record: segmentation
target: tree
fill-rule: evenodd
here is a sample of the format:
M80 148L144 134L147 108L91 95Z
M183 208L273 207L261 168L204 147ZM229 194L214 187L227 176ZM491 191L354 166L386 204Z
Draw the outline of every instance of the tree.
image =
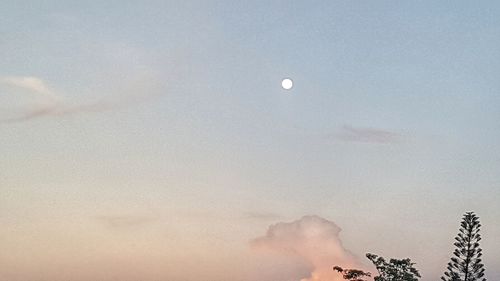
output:
M365 277L371 277L371 275L369 272L365 272L361 270L355 269L344 269L336 265L333 269L341 273L342 274L344 279L351 281L366 281Z
M463 217L458 235L456 236L454 245L456 248L453 253L453 256L447 266L447 270L441 278L444 281L487 281L484 277L484 266L481 259L482 254L482 250L479 245L481 238L479 233L481 225L478 217L472 212L467 212Z
M375 266L379 275L374 277L374 281L417 281L421 277L418 271L414 266L410 259L390 259L388 263L383 257L368 253L366 256ZM341 273L344 279L351 281L365 281L364 277L371 277L371 273L356 269L343 269L336 265L333 269Z
M379 274L379 275L374 278L375 281L417 281L421 276L416 268L409 258L405 259L397 259L391 258L388 263L383 257L368 253L366 256L375 266Z

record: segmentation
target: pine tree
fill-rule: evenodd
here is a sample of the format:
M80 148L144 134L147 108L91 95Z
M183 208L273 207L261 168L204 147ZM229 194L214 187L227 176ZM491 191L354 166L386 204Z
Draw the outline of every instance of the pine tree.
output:
M479 233L481 225L477 216L472 212L467 212L464 216L461 223L461 227L455 241L454 245L456 248L450 261L447 266L447 270L441 278L444 281L487 281L484 277L484 266L481 259L482 254L482 250L479 246L479 241L482 239Z

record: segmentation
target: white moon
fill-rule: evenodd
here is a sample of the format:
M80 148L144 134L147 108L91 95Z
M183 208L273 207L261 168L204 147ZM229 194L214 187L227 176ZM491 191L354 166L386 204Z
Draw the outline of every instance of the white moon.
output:
M293 86L293 81L291 79L287 78L283 79L281 84L283 89L288 90L290 90Z

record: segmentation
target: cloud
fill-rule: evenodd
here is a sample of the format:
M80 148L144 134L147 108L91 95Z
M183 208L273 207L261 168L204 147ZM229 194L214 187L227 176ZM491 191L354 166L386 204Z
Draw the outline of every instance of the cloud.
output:
M344 279L331 268L336 265L347 268L364 268L355 256L343 247L342 243L339 237L341 229L333 222L317 216L305 216L302 218L292 222L283 222L271 225L265 235L255 239L250 242L252 248L258 250L265 250L275 252L287 257L292 256L299 257L303 260L304 266L311 268L309 276L296 276L296 280L305 281L339 281Z
M100 216L94 217L99 221L105 225L111 228L127 228L141 226L152 222L156 220L156 218L147 216L122 215L111 216Z
M262 220L266 221L271 220L276 220L284 218L280 215L275 213L269 212L247 212L245 213L244 214L244 218L254 220Z
M26 76L4 76L0 78L0 84L8 86L21 88L38 94L43 95L49 98L56 99L56 97L52 90L50 89L42 79L36 77Z
M98 100L79 104L70 104L64 101L63 96L58 94L48 86L46 82L40 78L27 76L4 76L0 78L0 90L4 90L15 95L28 95L29 102L25 102L25 104L17 105L17 112L9 116L0 119L0 123L14 123L26 121L37 118L49 116L62 116L83 113L93 113L109 111L118 109L146 101L160 95L158 92L152 93L128 94L124 94L119 97L116 96L112 97L102 98ZM124 84L121 88L126 88ZM19 97L13 97L14 100Z
M47 83L38 77L26 76L0 76L0 90L2 90L3 102L11 110L10 113L0 112L2 113L0 121L2 123L12 123L24 121L43 116L52 114L60 105L62 98L55 93L47 84Z
M350 142L377 143L396 143L402 141L402 135L399 133L386 130L371 128L358 128L350 126L345 125L340 129L338 133L331 135L336 139L343 141Z

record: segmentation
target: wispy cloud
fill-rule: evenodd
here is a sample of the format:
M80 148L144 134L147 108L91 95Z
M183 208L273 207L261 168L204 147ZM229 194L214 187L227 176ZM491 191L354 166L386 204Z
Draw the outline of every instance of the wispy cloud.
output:
M108 227L113 228L126 228L137 227L145 225L153 222L157 220L157 218L149 216L131 215L106 215L102 216L96 216L95 218L100 222Z
M46 98L57 99L56 95L53 92L42 79L36 77L28 76L4 76L0 78L0 84L13 87L17 87L40 95L44 95Z
M355 127L344 125L338 132L328 136L341 141L351 142L374 143L396 143L401 142L403 138L402 134L392 131L374 128L365 128Z
M104 98L86 103L76 104L72 104L66 101L61 94L57 93L49 87L45 81L38 77L24 76L4 76L0 78L0 89L11 95L13 100L17 99L16 95L28 94L30 102L29 105L21 106L17 108L17 112L7 117L0 118L0 123L14 123L26 121L37 118L51 116L62 116L83 113L92 113L114 110L147 101L160 95L158 92L151 93L125 94L118 97L116 96Z
M267 221L283 219L284 218L280 215L276 213L268 212L247 212L242 216L246 219L263 221Z

